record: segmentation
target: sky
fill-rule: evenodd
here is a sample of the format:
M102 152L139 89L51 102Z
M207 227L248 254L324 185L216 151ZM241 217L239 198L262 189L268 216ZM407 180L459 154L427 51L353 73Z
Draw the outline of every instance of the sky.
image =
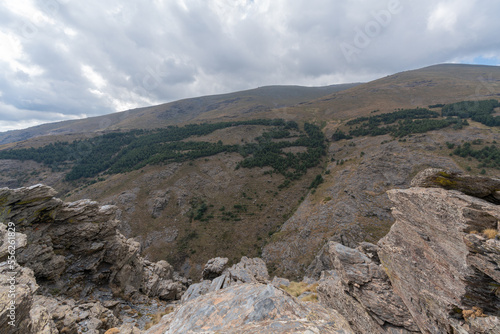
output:
M500 64L500 19L500 1L486 0L183 0L0 0L0 131L24 128L44 123L95 116L192 97L230 92L270 85L292 85L315 86L368 81L398 72L443 63Z

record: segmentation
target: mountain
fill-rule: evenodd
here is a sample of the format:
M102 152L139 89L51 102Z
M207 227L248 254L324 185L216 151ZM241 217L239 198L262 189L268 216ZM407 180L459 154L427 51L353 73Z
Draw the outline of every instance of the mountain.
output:
M154 106L134 109L102 116L44 124L26 129L9 131L0 134L0 145L25 140L36 137L50 135L63 135L99 132L108 130L144 128L148 129L189 122L198 122L210 120L216 118L221 119L239 117L259 111L268 111L272 109L290 106L301 103L356 86L358 84L341 84L322 87L278 86L269 86L233 93L186 99Z
M53 187L64 200L90 199L117 206L121 233L140 242L143 256L150 260L167 260L178 271L190 277L198 277L208 258L227 257L231 265L237 263L242 256L262 257L273 274L297 279L310 274L309 266L326 242L337 242L353 248L363 241L376 242L385 236L394 222L387 190L407 188L412 177L425 168L434 167L477 174L496 175L498 166L498 105L500 67L445 64L399 73L364 84L312 88L275 86L228 94L191 99L83 120L56 123L4 134L0 155L0 185L12 187L43 183ZM24 141L8 142L23 137Z

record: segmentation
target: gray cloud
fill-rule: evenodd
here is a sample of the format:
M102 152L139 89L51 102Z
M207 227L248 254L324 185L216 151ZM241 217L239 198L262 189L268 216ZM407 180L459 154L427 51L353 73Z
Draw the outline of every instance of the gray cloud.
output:
M495 15L500 11L500 3L484 0L411 1L407 0L365 0L349 1L313 0L306 1L264 0L164 1L150 0L139 3L131 0L88 1L60 0L26 1L0 8L0 130L46 122L101 114L194 96L227 92L273 84L321 85L369 80L399 71L445 62L469 62L479 58L499 58L500 45L497 35L500 25Z

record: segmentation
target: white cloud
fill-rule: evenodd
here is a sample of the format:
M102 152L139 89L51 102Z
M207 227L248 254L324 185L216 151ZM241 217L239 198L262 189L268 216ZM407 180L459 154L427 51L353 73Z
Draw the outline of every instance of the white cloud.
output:
M7 2L0 10L0 105L14 108L8 119L0 117L1 121L16 122L22 126L27 119L43 122L87 115L91 116L194 96L227 92L273 84L320 85L368 80L400 71L448 61L468 59L499 58L500 44L497 36L500 26L495 14L500 12L500 3L484 0L445 0L441 1L379 0L334 1L328 0L232 0L148 1L139 3L131 0L85 1L54 0L46 1L17 0ZM354 46L352 57L347 57L340 45Z

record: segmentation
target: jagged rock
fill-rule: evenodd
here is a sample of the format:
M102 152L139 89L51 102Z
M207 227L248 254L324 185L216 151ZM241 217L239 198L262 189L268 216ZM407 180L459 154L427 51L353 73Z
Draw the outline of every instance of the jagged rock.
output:
M228 262L228 258L224 258L219 257L208 260L204 267L202 274L202 280L210 280L215 278L221 275L224 270L225 269Z
M208 293L212 283L212 281L208 280L204 280L199 283L197 283L190 285L188 289L186 290L181 299L182 303L198 297L204 295Z
M146 334L174 334L199 332L228 334L275 333L354 333L347 322L336 311L325 308L315 303L303 303L292 297L283 291L270 285L253 283L249 284L240 284L199 297L183 304L171 314L164 316L161 322L147 331Z
M51 316L45 307L41 306L37 307L35 305L30 311L30 316L32 325L32 329L33 333L42 334L60 334Z
M259 282L263 283L269 281L269 276L267 268L265 262L259 258L255 258L251 259L243 256L240 261L240 262L225 270L224 273L229 274L231 278L231 280L239 282L248 283Z
M17 231L27 234L27 245L16 253L17 261L22 265L33 269L35 276L53 285L63 294L84 297L92 291L92 286L109 286L116 293L129 298L139 298L141 292L149 296L165 299L179 299L184 288L182 283L176 282L172 267L166 262L154 264L140 257L140 244L132 239L127 239L117 231L116 227L120 223L115 219L116 207L111 205L100 206L96 201L84 200L67 203L53 197L56 193L52 188L42 185L37 185L32 187L15 189L0 188L0 220L15 223Z
M30 314L33 302L33 295L39 288L37 284L32 270L20 266L15 263L11 264L6 261L0 263L0 333L18 334L24 334L33 333L33 323Z
M486 200L494 202L496 204L500 204L500 199L495 192L500 191L500 180L487 177L466 175L460 172L435 168L429 168L418 173L411 182L411 187L440 188L451 190L456 190L468 195L475 197L482 198Z
M500 269L498 265L498 240L488 240L467 234L475 230L496 229L500 216L500 207L463 193L436 188L412 188L405 190L392 190L387 193L395 205L393 211L396 221L387 236L380 240L378 255L390 279L395 292L402 298L422 332L435 333L477 333L472 328L470 323L464 321L465 311L478 307L489 318L487 322L495 328L500 315L500 297L496 289L500 284L497 273ZM478 320L473 323L486 322L486 320Z
M151 296L157 296L161 299L170 300L180 299L181 295L184 290L184 285L181 283L173 280L174 271L172 266L167 262L163 260L155 263L148 261L144 261L144 273L141 291L145 294Z
M19 250L25 247L27 243L27 236L21 233L15 232L15 225L11 224L9 229L7 225L0 223L0 261L5 261L9 255L9 246L13 247L15 250Z
M327 263L332 264L332 270L329 274L324 272L317 290L321 303L338 310L351 324L352 328L359 333L413 333L419 331L408 310L399 296L395 294L386 274L381 267L377 257L372 255L372 259L361 251L367 249L372 252L376 251L376 245L365 243L356 250L335 242L328 242L323 248L320 257Z
M290 281L288 279L282 278L275 276L271 282L272 285L278 288L282 286L288 286L290 285Z
M216 278L212 280L208 279L203 280L199 283L193 284L187 290L182 297L182 302L186 302L205 294L223 289L235 284L248 283L266 283L269 279L267 268L262 259L258 258L250 259L244 256L239 263L236 264L229 268L227 268ZM208 261L203 272L209 277L213 276L215 271L218 271L224 267L227 259L223 258L216 258Z
M33 309L41 308L46 310L51 322L55 324L59 332L64 331L77 333L100 333L109 328L118 325L119 321L110 310L106 308L99 302L79 302L72 299L62 298L58 298L43 296L35 296L33 305Z

